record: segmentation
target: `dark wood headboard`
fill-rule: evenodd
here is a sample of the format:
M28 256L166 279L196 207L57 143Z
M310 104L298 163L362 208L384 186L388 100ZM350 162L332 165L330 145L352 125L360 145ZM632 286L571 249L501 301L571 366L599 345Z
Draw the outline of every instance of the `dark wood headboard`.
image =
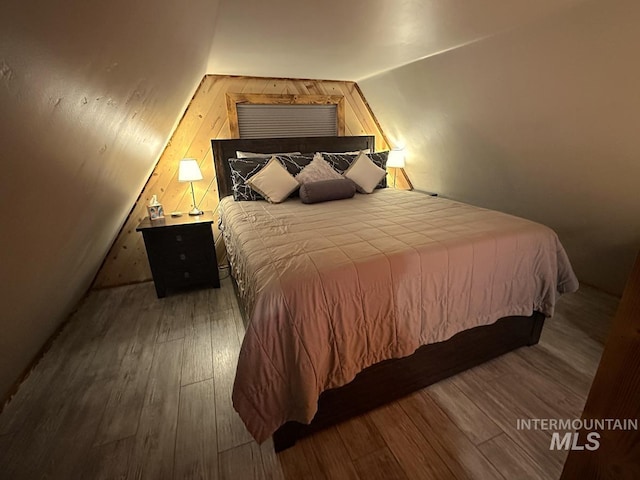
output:
M375 152L375 136L343 136L325 137L299 137L277 138L247 139L237 139L211 140L214 164L217 180L218 190L220 199L232 194L231 174L228 159L236 157L236 151L240 151L264 153L290 152L297 151L303 153L312 153L321 151L328 152L341 152L368 149Z

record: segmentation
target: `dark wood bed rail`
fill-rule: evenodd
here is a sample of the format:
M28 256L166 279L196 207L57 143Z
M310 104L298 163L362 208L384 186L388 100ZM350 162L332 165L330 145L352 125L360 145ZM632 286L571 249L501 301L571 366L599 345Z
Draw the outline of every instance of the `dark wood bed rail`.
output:
M478 327L461 332L447 341L421 346L412 356L380 362L360 372L353 381L342 387L323 392L318 401L318 410L311 424L307 425L296 422L287 422L274 433L273 438L275 451L279 452L294 445L297 440L318 431L369 411L403 397L437 382L523 346L529 346L538 343L545 317L536 311L532 317L511 317L503 318L491 325Z

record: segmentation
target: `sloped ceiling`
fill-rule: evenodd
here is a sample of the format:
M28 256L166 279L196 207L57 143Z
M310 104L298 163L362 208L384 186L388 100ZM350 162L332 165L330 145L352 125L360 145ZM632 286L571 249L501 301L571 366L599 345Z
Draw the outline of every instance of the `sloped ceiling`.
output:
M78 0L53 0L45 2L12 2L4 6L0 20L0 119L2 172L0 179L1 221L0 238L0 400L86 290L147 179L172 130L205 73L217 0L192 0L187 9L180 0L87 2Z
M208 69L208 73L298 78L309 78L357 81L437 53L445 51L518 26L567 7L579 0L488 0L480 1L458 0L329 0L321 1L277 0L268 2L261 0L222 0L214 34Z

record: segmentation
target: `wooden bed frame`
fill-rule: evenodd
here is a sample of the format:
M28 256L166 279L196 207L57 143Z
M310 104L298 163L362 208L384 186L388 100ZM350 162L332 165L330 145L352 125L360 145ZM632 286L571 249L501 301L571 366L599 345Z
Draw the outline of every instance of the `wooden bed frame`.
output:
M523 346L529 346L538 343L544 323L544 315L535 311L531 317L505 317L490 325L473 328L459 333L447 341L423 346L410 356L381 362L361 371L350 384L323 392L318 401L318 411L310 425L306 425L296 422L289 422L280 427L273 435L274 447L277 452L293 446L297 440L314 432L361 414L414 392L436 382ZM236 157L236 150L266 153L299 151L304 152L339 152L359 150L369 148L374 151L374 136L346 136L342 137L297 137L273 139L249 139L211 140L220 199L232 194L230 169L227 159ZM236 293L246 324L247 316L241 297Z

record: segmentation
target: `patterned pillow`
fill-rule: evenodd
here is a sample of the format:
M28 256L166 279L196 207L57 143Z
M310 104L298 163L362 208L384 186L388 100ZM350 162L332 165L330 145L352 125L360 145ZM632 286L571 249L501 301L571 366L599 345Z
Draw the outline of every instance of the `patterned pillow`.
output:
M301 184L325 180L338 179L344 178L328 164L323 158L321 154L317 153L312 160L295 178Z
M255 191L246 183L249 178L257 173L266 166L271 158L253 158L233 159L228 159L231 171L232 188L234 200L239 201L249 201L264 200L264 197ZM311 162L313 155L310 154L306 155L281 155L276 157L292 176L296 176L305 166Z
M322 153L322 154L325 161L327 161L338 173L343 174L347 170L359 155L342 154L338 153ZM367 155L375 165L385 170L389 152L384 150L383 152L369 153ZM385 175L375 188L387 188L387 176Z
M297 155L289 154L278 154L277 157L280 162L286 167L288 172L295 177L297 175L308 165L310 164L315 154L295 154Z

